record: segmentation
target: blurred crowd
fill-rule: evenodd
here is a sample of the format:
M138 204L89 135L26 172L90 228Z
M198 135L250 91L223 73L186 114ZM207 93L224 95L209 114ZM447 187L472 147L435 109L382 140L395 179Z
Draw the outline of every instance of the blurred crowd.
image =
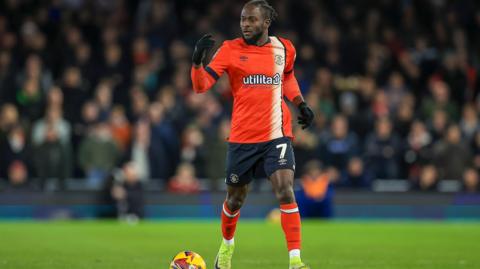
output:
M138 182L158 181L172 192L197 192L204 178L220 183L224 177L226 145L229 129L232 100L227 77L222 78L208 94L193 94L190 81L191 53L196 40L207 32L213 33L218 45L224 40L239 36L239 14L245 1L101 0L6 0L0 2L0 175L9 189L29 188L34 184L42 189L50 178L58 179L58 188L64 188L65 178L79 178L92 187L103 186L118 166L127 175L124 184L135 187ZM436 0L414 1L409 0L347 1L271 0L280 16L271 29L271 34L289 38L297 48L295 72L305 98L316 113L315 126L307 131L294 126L297 176L301 176L308 161L319 160L334 185L356 188L370 188L373 179L404 179L416 190L434 191L441 180L456 180L467 192L477 192L479 188L480 150L480 85L477 80L480 62L480 4L472 0L458 1ZM123 197L120 189L112 190L114 197Z

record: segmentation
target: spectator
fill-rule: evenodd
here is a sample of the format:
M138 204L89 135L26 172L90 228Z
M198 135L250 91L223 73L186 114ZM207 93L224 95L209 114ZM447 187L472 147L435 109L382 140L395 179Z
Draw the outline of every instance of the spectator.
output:
M0 50L0 105L6 102L12 102L15 100L14 96L14 92L11 90L15 88L15 75L14 77L15 70L13 62L12 63L13 58L11 52L6 50ZM0 39L2 38L0 35Z
M412 123L415 119L415 108L414 99L413 95L405 95L398 107L395 114L394 123L394 131L398 134L401 139L406 139L410 131Z
M10 103L6 103L1 106L0 113L0 145L3 143L11 129L15 126L19 124L19 116L17 108L12 104Z
M173 85L176 90L177 94L178 92L180 96L192 95L190 87L190 84L189 77L184 75L186 74L182 72L181 73L182 69L178 69L178 70L173 76Z
M480 170L480 131L477 131L474 136L473 140L471 144L472 151L473 157L473 167L478 170Z
M358 140L355 134L349 131L348 123L345 117L340 115L338 115L333 118L331 125L331 130L326 136L324 144L321 147L321 153L322 159L326 165L333 166L339 170L343 170L347 166L349 159L357 155L359 147Z
M309 160L313 159L316 155L315 151L318 147L319 141L318 137L312 132L307 129L303 129L299 127L294 127L293 130L295 138L293 141L293 145L295 148L296 172L303 171L303 167Z
M314 160L307 162L304 168L301 179L301 190L296 192L297 203L298 203L301 216L305 218L321 217L326 218L332 217L333 213L333 196L334 194L333 189L330 184L330 177L329 173L322 170L321 162Z
M423 167L422 168L415 186L416 189L422 191L435 191L437 187L439 181L439 177L438 172L435 166L430 164Z
M57 127L54 123L48 122L42 129L43 134L38 134L42 136L42 140L35 145L34 152L34 161L35 169L40 180L41 186L44 189L47 179L53 178L58 180L58 186L61 190L65 188L65 179L71 176L72 166L70 142L63 141Z
M68 67L64 70L61 84L61 88L64 94L64 106L65 116L67 120L71 122L76 123L80 121L80 116L77 109L81 107L87 99L88 93L85 85L83 79L81 72L78 67Z
M440 179L452 179L461 180L464 170L471 165L472 155L470 149L461 138L461 133L458 125L451 125L447 130L445 137L434 145L434 161L436 166L439 170Z
M97 71L93 62L92 55L92 50L90 44L83 42L81 42L75 46L75 58L70 65L79 67L81 75L85 80L85 84L88 86L92 85L96 82L97 76L96 71Z
M104 56L104 61L101 72L101 77L110 81L117 85L120 84L127 83L128 66L124 60L123 50L119 44L113 42L105 45L105 49L103 54Z
M405 96L406 96L408 92L408 88L406 87L404 79L402 75L397 71L391 73L388 83L385 87L386 96L388 101L389 109L392 113L396 113L396 112Z
M16 125L11 128L5 140L0 145L0 178L7 178L7 172L12 163L19 161L25 166L27 170L30 170L31 164L31 150L30 146L27 141L26 134L24 128L19 125Z
M162 174L166 174L165 170L165 166L161 165L154 167L154 164L158 163L162 163L167 157L165 151L156 152L158 149L151 147L150 138L150 128L149 123L145 120L139 120L136 125L134 129L134 134L133 139L131 144L130 155L131 162L134 163L137 170L138 176L142 181L146 181L150 179L151 175L155 175L157 173Z
M61 44L63 49L62 52L62 59L63 65L68 66L76 65L76 57L75 48L81 46L84 39L81 29L75 25L71 24L66 26L63 30L64 32L62 36L62 40Z
M131 137L131 127L126 117L124 109L122 106L114 106L110 115L109 122L112 135L119 149L123 152L127 149L130 143Z
M373 115L377 118L386 117L390 115L390 113L387 96L386 95L384 91L378 90L380 91L376 91L372 104L372 109Z
M314 103L318 103L318 107L329 121L335 114L335 105L333 95L334 90L333 81L333 77L329 69L325 68L321 68L316 71L316 76L315 78L316 84L312 85L312 86L307 96L308 102L312 107L315 107ZM314 95L312 96L319 100L316 102L311 102L314 101L310 95Z
M157 102L153 102L149 107L148 112L151 129L151 138L150 142L154 152L160 155L156 160L163 160L164 169L159 169L151 170L153 178L168 179L173 173L179 159L179 141L176 133L172 125L165 117L165 111L163 105ZM159 157L164 154L169 157ZM152 165L152 167L158 167L158 165Z
M206 149L204 146L204 136L200 129L193 125L186 128L184 132L182 137L181 156L181 162L185 162L190 163L195 167L196 174L202 178L206 176L204 170L206 159Z
M131 105L131 111L130 118L134 121L138 120L139 119L148 115L149 105L149 101L147 96L140 87L135 87L130 91Z
M449 124L449 119L447 114L444 110L438 109L436 110L435 110L433 115L433 119L429 121L429 128L433 138L434 142L435 142L441 139L446 132L447 128Z
M479 125L477 113L475 110L474 106L468 104L464 106L463 111L462 117L460 121L460 126L462 133L463 137L469 142L472 141L474 135L479 129Z
M456 105L449 100L450 96L450 90L447 84L440 80L436 79L432 79L430 83L430 91L432 96L427 98L424 100L421 108L423 115L426 119L431 119L434 111L440 109L444 110L447 114L448 118L456 120L458 116L458 109Z
M40 88L39 81L34 79L27 79L23 84L21 88L17 92L16 97L16 101L20 111L21 115L23 115L28 122L34 121L40 118L42 114L43 106L44 108L43 98L44 98Z
M134 81L136 85L140 85L141 87L145 89L146 93L152 98L154 96L158 86L158 79L155 70L152 69L149 65L145 64L141 65L139 65L135 66L134 73Z
M374 112L372 108L373 104L373 100L377 90L376 85L372 78L362 77L356 86L360 92L355 94L358 94L358 98L355 98L359 101L357 102L355 111L351 111L351 115L348 115L349 119L349 125L351 130L355 130L355 132L358 136L360 141L364 141L366 137L369 133L373 126L373 122Z
M463 174L463 188L465 192L470 193L477 193L479 190L479 176L477 170L476 170L472 168L467 168Z
M398 179L400 175L399 159L402 154L402 144L399 138L392 131L392 127L390 119L386 117L384 117L377 120L374 133L369 136L365 144L365 153L368 163L368 165L376 178L385 179Z
M115 142L112 137L109 127L106 122L99 121L99 122L95 124L90 134L83 139L78 150L78 160L79 164L87 178L87 184L91 187L100 187L104 182L107 176L115 166L117 162L120 159L119 150Z
M220 167L225 167L227 150L227 140L229 136L230 130L230 120L223 120L220 124L215 135L206 138L205 148L208 149L208 154L205 154L205 162L206 166L205 169L206 177L212 180L211 186L214 188L219 185L216 183L223 183L225 176L225 171Z
M132 50L132 56L133 62L136 66L137 65L147 64L150 56L150 50L148 40L144 37L138 37L133 41Z
M349 123L349 127L356 127L360 129L360 133L362 134L362 130L358 127L362 124L369 120L364 118L365 115L357 114L358 110L358 98L353 92L349 91L345 91L340 94L339 99L339 108L340 112L347 118Z
M212 130L216 129L216 124L218 123L220 118L223 116L223 110L221 105L217 99L213 94L207 94L204 99L200 107L200 109L197 113L197 116L195 120L196 125L199 127L203 134L211 135Z
M452 52L446 54L443 60L442 73L446 83L448 84L451 89L456 89L452 93L452 98L456 105L463 105L465 100L467 96L467 79L466 72L464 72L463 68L460 63L461 62L458 53Z
M186 112L183 104L182 99L177 97L174 89L171 85L167 85L160 89L157 95L156 100L164 106L166 115L174 125L177 130L182 130L186 125L189 120L185 115Z
M30 191L34 189L28 180L28 170L26 166L23 162L19 161L13 161L8 167L8 180L9 184L6 188L6 192L7 192Z
M111 110L112 110L112 86L109 84L112 82L106 81L101 81L97 86L95 93L95 101L98 106L99 110L99 119L103 120L107 120L109 118Z
M35 146L42 144L46 139L47 132L47 128L50 127L55 129L55 135L61 143L65 145L70 146L71 136L71 129L70 125L62 116L62 111L60 107L48 107L46 113L45 117L35 122L32 131L32 141Z
M117 216L119 219L132 220L143 218L145 214L144 211L145 204L143 183L141 182L137 168L134 163L128 162L123 165L122 169L113 174L113 185L111 189L111 195L116 203L117 212Z
M73 128L73 132L72 139L73 147L74 152L77 152L77 149L82 140L88 135L95 124L99 119L99 109L96 103L88 101L84 103L81 109L81 114L80 118L78 122L74 123Z
M359 83L358 87L360 92L359 101L359 111L369 111L371 108L377 88L376 84L374 79L370 77L362 77L359 82Z
M168 190L173 193L180 193L185 194L192 193L196 193L200 191L200 184L199 180L195 177L195 170L194 166L188 163L181 163L178 167L175 175L169 181L168 186Z
M403 158L406 163L406 169L408 169L408 175L410 178L415 177L418 175L420 167L431 160L433 156L432 151L432 138L425 125L420 121L415 121L412 125L412 127L407 138L407 150Z
M35 81L38 86L38 91L40 95L44 95L47 91L52 85L52 81L53 81L51 72L46 67L39 56L35 54L30 54L25 61L24 71L20 73L17 78L17 87L25 87L23 83L25 81Z
M349 162L346 170L341 175L340 184L343 186L357 188L369 188L372 180L371 176L364 166L362 159L358 157L353 157Z
M48 91L47 95L46 106L49 107L54 107L60 109L64 110L63 109L64 98L62 90L57 86L52 86Z

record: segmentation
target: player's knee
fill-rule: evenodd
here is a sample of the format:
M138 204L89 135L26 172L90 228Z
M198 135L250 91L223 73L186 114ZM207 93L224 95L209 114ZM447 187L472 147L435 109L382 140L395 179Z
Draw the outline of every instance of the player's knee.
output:
M275 194L277 198L281 204L289 203L293 203L295 200L295 199L292 186L285 186L278 188L275 192Z
M227 205L230 211L235 211L239 210L242 206L244 202L245 198L240 196L232 196L227 199Z

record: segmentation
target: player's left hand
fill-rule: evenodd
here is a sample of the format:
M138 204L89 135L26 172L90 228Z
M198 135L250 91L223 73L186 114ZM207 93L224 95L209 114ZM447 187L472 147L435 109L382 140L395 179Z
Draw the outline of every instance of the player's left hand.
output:
M200 65L203 61L206 55L210 49L214 46L215 42L216 41L212 39L212 35L210 34L206 34L199 40L198 40L195 46L194 51L192 57L192 62L196 65Z
M313 112L308 105L304 102L302 102L298 107L300 114L298 117L298 122L302 127L302 129L305 129L311 126L314 118L314 114Z

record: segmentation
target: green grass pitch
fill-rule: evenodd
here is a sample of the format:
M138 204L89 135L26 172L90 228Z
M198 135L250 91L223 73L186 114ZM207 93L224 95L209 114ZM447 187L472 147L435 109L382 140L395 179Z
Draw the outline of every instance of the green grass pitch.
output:
M194 250L204 257L210 269L220 242L220 227L218 222L211 221L172 221L144 222L134 226L116 222L79 221L81 222L0 222L0 269L54 269L58 268L77 269L167 269L171 258L178 252L184 250ZM480 268L480 224L473 222L468 223L448 222L322 222L304 222L302 258L314 269L338 269L342 268L369 269L421 269ZM286 248L280 225L261 221L244 221L238 224L236 238L236 250L233 262L233 269L288 269Z

